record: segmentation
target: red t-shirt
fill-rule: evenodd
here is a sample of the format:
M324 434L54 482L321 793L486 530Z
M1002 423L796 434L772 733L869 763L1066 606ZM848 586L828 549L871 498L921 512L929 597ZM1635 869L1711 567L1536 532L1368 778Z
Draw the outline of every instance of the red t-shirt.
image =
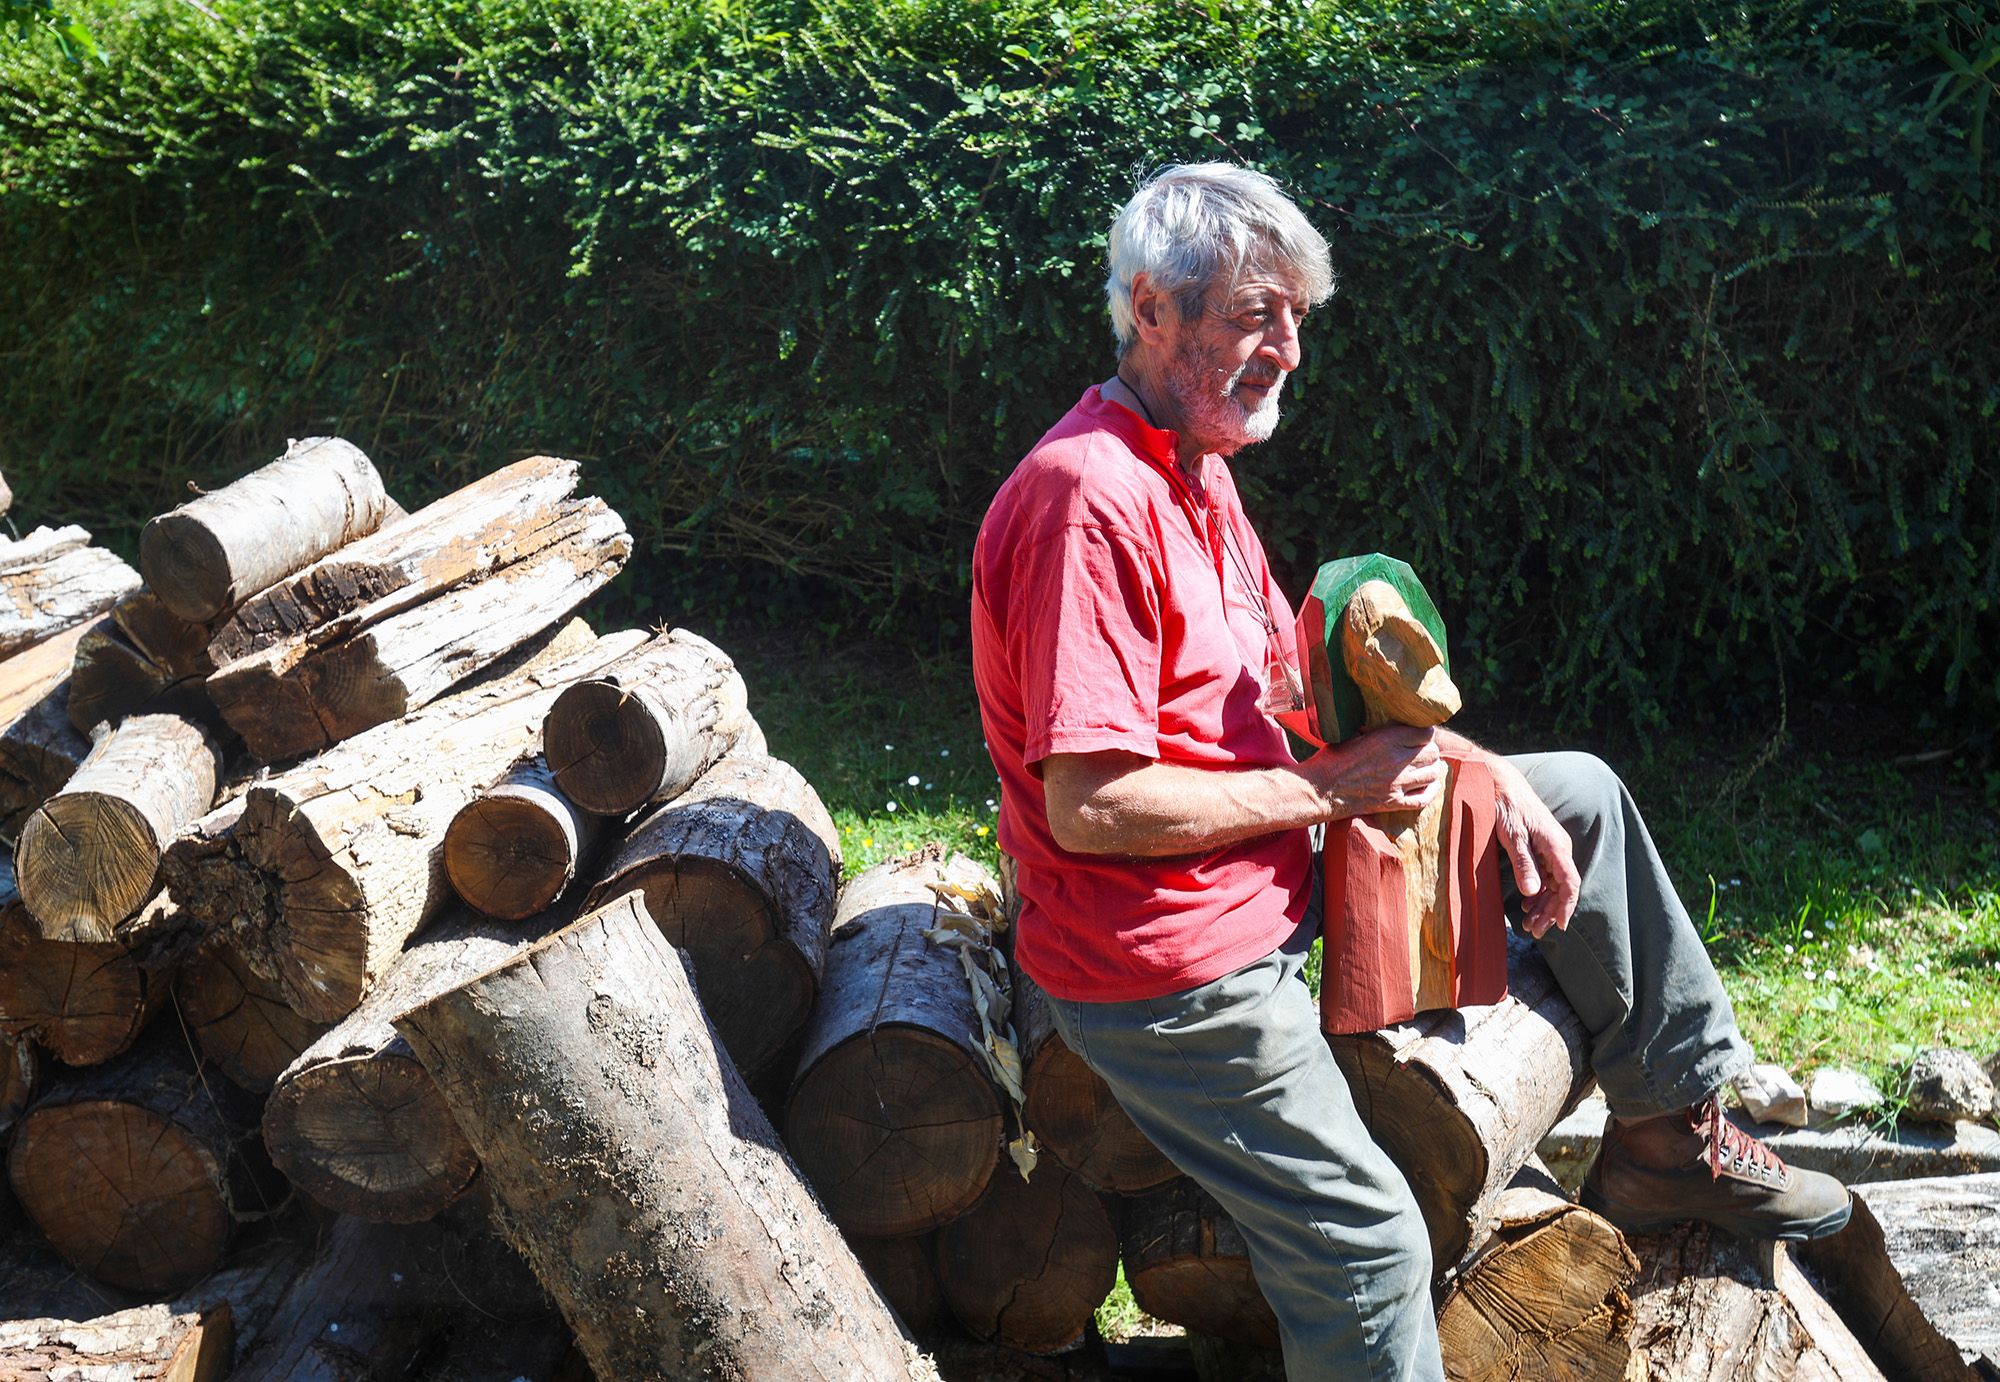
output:
M1204 457L1201 494L1178 471L1175 433L1155 429L1093 388L1036 445L999 490L982 525L974 553L972 625L974 673L988 747L1002 782L999 844L1015 861L1023 907L1016 935L1016 962L1051 994L1074 1000L1117 1001L1167 994L1218 978L1275 949L1295 928L1307 905L1311 859L1306 832L1294 829L1186 857L1141 859L1068 853L1056 844L1049 830L1039 764L1049 754L1122 750L1165 762L1208 767L1270 767L1294 762L1283 730L1260 710L1270 644L1267 615L1294 667L1293 620L1220 456Z

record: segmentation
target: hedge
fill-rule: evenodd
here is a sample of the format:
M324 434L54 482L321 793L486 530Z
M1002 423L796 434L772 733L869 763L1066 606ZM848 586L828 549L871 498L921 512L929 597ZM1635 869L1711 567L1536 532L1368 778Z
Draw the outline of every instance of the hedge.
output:
M840 628L961 633L969 546L985 503L1014 460L1111 361L1100 279L1104 228L1142 171L1217 156L1262 166L1289 185L1332 241L1342 289L1314 323L1278 437L1237 464L1252 511L1294 589L1322 558L1377 549L1408 559L1440 601L1470 696L1531 696L1577 719L1694 724L1844 681L1986 714L2000 707L2000 486L1994 475L2000 383L1994 181L1972 55L1995 36L1972 9L1917 0L1465 0L1151 5L1097 0L260 0L154 1L89 12L100 57L66 58L53 44L0 40L1 462L24 513L61 513L127 543L142 517L315 431L345 434L381 461L407 503L535 450L576 456L643 537L633 608L724 616L771 608Z

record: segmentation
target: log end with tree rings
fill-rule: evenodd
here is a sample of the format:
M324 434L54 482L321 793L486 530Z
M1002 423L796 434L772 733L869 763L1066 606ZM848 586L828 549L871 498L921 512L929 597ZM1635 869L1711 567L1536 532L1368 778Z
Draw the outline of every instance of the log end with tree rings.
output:
M380 1222L415 1223L434 1217L463 1193L480 1167L478 1158L458 1127L430 1075L400 1043L395 1057L370 1052L368 1059L329 1061L281 1079L265 1107L264 1139L275 1165L298 1187L325 1207Z
M148 586L171 611L190 621L205 621L222 613L234 603L227 551L218 533L198 519L178 510L152 518L141 530L139 564Z
M1258 1348L1273 1349L1280 1345L1276 1318L1256 1282L1244 1239L1225 1209L1190 1179L1182 1176L1160 1187L1118 1201L1119 1239L1126 1280L1139 1307L1156 1318L1181 1325L1192 1332Z
M955 1317L977 1338L1031 1353L1055 1353L1081 1340L1098 1306L1114 1287L1118 1263L1118 1241L1110 1219L1091 1187L1057 1165L1044 1161L1025 1182L1010 1165L995 1175L982 1202L938 1231L937 1252L942 1292Z
M164 846L144 812L131 801L97 792L81 791L55 795L29 816L21 831L16 858L16 880L22 899L49 939L109 941L118 923L133 914L151 893Z
M978 1200L994 1173L1001 1145L1002 1114L988 1073L962 1045L921 1027L884 1024L862 1032L829 1051L804 1072L790 1099L785 1118L786 1144L834 1219L845 1231L881 1237L915 1234L956 1219Z
M672 772L667 762L675 747L670 738L671 717L641 688L626 687L609 678L581 681L565 689L551 709L545 727L544 753L562 791L582 809L601 815L621 815L649 803Z
M1163 1184L1179 1175L1179 1171L1131 1122L1104 1081L1067 1047L1059 1036L1053 1036L1035 1050L1024 1073L1024 1119L1047 1150L1069 1169L1100 1189L1117 1193L1133 1193Z
M0 909L0 1027L37 1040L57 1059L70 1066L88 1066L108 1060L129 1048L163 996L147 990L167 977L151 971L120 941L84 942L45 939L23 907Z
M269 1091L277 1077L327 1029L325 1024L308 1020L285 1003L279 983L255 972L232 945L210 943L186 963L175 981L175 997L182 1017L203 1055L239 1087L254 1092Z
M527 794L496 789L462 807L445 835L443 854L447 875L460 898L482 914L506 920L527 920L556 901L573 878L582 844L571 816Z

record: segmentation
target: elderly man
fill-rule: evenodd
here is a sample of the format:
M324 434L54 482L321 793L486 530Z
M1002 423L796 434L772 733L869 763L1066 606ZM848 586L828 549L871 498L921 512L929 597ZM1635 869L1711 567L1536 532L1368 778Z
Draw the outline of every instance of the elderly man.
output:
M1064 1040L1106 1080L1139 1129L1225 1206L1246 1237L1260 1286L1277 1314L1291 1378L1439 1377L1426 1233L1406 1183L1361 1125L1300 974L1318 922L1309 827L1348 816L1420 807L1441 789L1442 758L1483 752L1448 732L1384 726L1295 762L1273 713L1293 700L1293 616L1241 506L1226 457L1272 434L1307 312L1333 289L1327 244L1268 177L1229 165L1173 167L1142 186L1110 232L1108 296L1119 364L1038 442L995 496L974 556L974 669L985 732L1003 786L999 842L1015 860L1022 903L1016 962L1047 990ZM1558 754L1493 759L1500 833L1522 903L1516 923L1536 937L1591 1035L1594 1067L1614 1112L1584 1202L1629 1228L1698 1216L1750 1236L1800 1238L1831 1232L1848 1217L1847 1192L1830 1178L1788 1168L1721 1118L1717 1090L1751 1062L1723 991L1622 784L1594 758Z

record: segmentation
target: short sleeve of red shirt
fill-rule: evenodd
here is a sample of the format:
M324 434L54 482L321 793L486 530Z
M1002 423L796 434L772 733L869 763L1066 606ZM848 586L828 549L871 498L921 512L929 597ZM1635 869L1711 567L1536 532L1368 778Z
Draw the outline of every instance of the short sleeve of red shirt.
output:
M1156 758L1161 622L1157 570L1129 538L1095 525L1068 524L1014 554L1015 607L1033 614L1012 621L1008 631L1009 661L1019 670L1027 730L1024 758L1032 766L1051 754L1122 750Z

